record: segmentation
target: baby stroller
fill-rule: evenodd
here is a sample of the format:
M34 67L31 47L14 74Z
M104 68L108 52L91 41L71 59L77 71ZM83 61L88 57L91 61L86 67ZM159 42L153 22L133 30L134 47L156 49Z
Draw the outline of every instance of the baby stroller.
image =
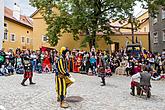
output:
M16 68L16 73L19 74L24 74L24 68L22 64L19 64Z

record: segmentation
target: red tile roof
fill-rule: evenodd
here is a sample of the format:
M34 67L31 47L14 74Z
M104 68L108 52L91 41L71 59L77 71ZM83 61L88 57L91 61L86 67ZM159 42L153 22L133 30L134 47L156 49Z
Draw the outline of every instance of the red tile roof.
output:
M7 18L15 21L16 22L29 27L32 28L33 28L33 24L32 20L28 17L23 15L20 15L20 20L17 20L17 19L13 17L13 10L9 9L10 8L5 7L5 13L4 14L5 18Z

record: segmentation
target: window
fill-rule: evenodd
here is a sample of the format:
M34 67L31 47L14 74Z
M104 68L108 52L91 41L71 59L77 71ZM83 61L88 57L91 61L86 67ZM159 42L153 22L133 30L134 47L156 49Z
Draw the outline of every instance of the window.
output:
M165 19L165 8L163 8L162 11L162 19Z
M8 40L8 33L6 29L4 32L4 40Z
M153 35L153 39L154 41L152 42L157 43L158 43L158 32L155 32Z
M162 38L163 36L163 41L165 41L165 30L163 30L163 35Z
M7 23L4 23L4 27L7 27Z
M147 28L145 26L144 28L144 32L147 32Z
M24 43L25 41L25 37L21 37L21 42Z
M48 40L48 37L43 35L42 37L42 41L45 42L49 41Z
M158 16L156 14L154 19L153 17L153 24L156 24L158 21L158 17L157 19Z
M16 37L15 34L11 34L10 38L11 40L11 42L15 42Z
M30 44L30 38L27 38L27 44Z

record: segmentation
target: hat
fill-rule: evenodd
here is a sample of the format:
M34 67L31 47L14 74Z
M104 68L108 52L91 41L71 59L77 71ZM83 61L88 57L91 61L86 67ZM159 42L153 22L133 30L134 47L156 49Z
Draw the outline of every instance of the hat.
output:
M69 51L68 48L64 47L61 47L60 51L61 52L59 53L64 55Z

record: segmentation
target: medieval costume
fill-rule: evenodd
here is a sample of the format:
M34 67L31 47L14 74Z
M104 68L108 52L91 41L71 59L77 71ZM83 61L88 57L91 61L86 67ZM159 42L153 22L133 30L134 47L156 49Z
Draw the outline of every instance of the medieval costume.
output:
M25 85L25 82L28 78L31 85L32 84L36 84L32 82L33 72L33 70L30 57L29 52L30 51L26 51L26 52L23 56L23 64L25 72L24 73L24 78L21 84L21 85L26 86L28 85Z
M74 67L73 71L74 73L78 73L79 71L79 65L78 56L77 54L74 58Z
M139 87L147 86L151 87L150 78L151 80L151 74L149 74L146 67L144 65L143 70L143 71L133 75L131 79L131 90L132 90L130 94L134 96L135 94L135 87L137 87L137 94L140 95L141 88Z
M56 83L56 91L58 96L57 97L58 100L56 101L60 101L60 104L61 108L68 108L69 106L64 100L64 99L66 96L67 91L67 87L71 85L73 82L72 83L69 79L70 75L67 70L66 59L66 54L68 50L66 49L68 48L62 47L60 51L60 54L62 55L60 55L58 60L56 64L57 66L56 79L55 77Z
M74 56L72 55L69 56L68 64L68 68L69 72L73 72L73 69L74 65L73 67L74 61Z
M44 72L50 72L51 70L51 65L50 56L48 52L46 50L43 61L42 66Z
M76 64L78 71L77 69L78 74L80 71L80 67L82 63L82 57L81 53L79 53L77 58L77 62L76 63L78 64Z

